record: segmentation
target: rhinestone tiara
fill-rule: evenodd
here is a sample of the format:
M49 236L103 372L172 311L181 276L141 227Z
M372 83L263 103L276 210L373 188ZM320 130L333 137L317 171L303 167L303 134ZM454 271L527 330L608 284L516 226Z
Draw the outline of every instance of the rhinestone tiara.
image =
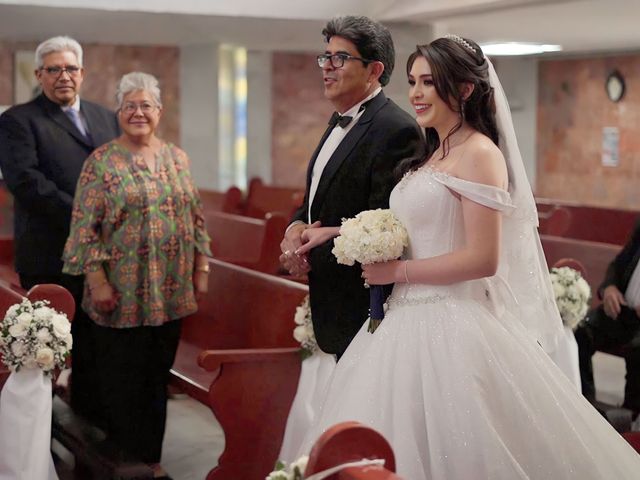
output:
M477 53L476 50L471 44L461 37L457 35L453 34L448 34L444 37L450 39L464 47L475 54Z

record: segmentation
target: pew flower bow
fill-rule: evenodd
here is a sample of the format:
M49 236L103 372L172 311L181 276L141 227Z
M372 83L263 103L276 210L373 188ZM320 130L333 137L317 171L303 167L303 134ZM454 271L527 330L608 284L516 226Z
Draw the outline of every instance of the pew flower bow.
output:
M270 473L266 478L266 480L304 480L304 474L309 458L308 456L303 456L298 459L287 466L282 462L278 461L275 466L275 470Z
M294 319L296 326L293 332L293 337L301 344L301 352L303 360L314 354L318 349L312 322L309 295L306 295L301 304L296 309Z
M591 295L591 291L589 286L579 272L569 267L562 267L558 268L552 268L550 274L556 302L559 312L565 326L575 329L584 318L587 312Z
M390 209L376 209L362 212L350 219L343 219L339 232L339 236L335 238L332 252L336 258L338 263L351 266L357 262L363 265L394 260L402 255L404 248L408 246L408 234L402 223L398 220ZM375 285L370 288L370 321L368 329L371 333L375 330L384 317L384 291L382 285Z
M49 301L37 301L32 303L25 297L20 304L15 304L8 309L0 325L0 353L3 363L12 371L18 371L22 368L40 368L47 374L56 367L63 367L72 347L71 325L65 314L60 313L48 306Z

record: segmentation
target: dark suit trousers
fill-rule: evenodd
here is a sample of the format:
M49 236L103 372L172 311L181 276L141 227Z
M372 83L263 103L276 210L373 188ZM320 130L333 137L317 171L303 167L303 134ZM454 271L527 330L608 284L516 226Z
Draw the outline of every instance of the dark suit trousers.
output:
M102 425L100 397L97 392L98 388L95 369L95 350L89 329L93 322L81 308L84 282L84 276L75 276L63 274L57 275L28 275L20 274L21 286L27 290L37 284L50 283L61 285L70 291L75 301L76 309L72 324L73 345L72 352L71 401L71 405L75 412L84 416L98 425Z
M595 388L593 376L592 357L595 351L603 349L620 348L624 349L626 365L626 380L624 400L623 406L637 413L640 412L640 320L633 309L623 306L620 314L617 319L612 319L605 314L602 306L590 311L585 320L575 332L576 340L578 344L582 390L583 394L591 401L595 400Z

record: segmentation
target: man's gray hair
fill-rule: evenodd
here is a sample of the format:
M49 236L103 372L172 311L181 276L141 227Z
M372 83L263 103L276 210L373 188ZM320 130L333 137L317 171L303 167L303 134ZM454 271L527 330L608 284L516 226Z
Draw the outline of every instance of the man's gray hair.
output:
M141 72L131 72L122 76L117 87L116 97L117 105L121 106L124 97L128 94L135 91L146 91L151 95L158 106L162 106L161 99L161 94L158 81L156 77L150 74Z
M39 44L35 52L35 63L37 68L43 67L44 57L50 53L68 51L74 53L77 59L78 66L83 67L83 51L81 45L73 38L66 36L57 36L48 39Z
M389 81L395 65L395 50L391 35L387 28L381 24L363 16L342 16L331 19L322 31L327 44L333 36L341 37L353 43L362 57L368 60L381 62L384 66L384 70L379 79L380 85L385 86Z

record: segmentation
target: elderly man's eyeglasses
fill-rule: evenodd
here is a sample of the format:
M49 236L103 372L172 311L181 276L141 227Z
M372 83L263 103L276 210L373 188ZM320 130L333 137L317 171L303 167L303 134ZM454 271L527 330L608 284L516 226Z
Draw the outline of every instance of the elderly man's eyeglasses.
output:
M137 104L132 102L128 102L123 104L120 110L126 114L132 114L139 109L141 110L143 114L148 114L155 110L157 107L156 105L146 102L140 103L142 104Z
M343 67L346 60L358 60L362 62L366 65L373 61L359 57L354 56L344 53L337 53L335 54L321 54L317 56L317 62L319 67L323 69L326 64L328 60L333 68L339 68Z
M61 67L57 66L41 67L41 70L45 71L49 75L57 77L61 75L63 71L64 72L68 72L69 76L73 76L77 75L80 71L82 67L70 65L72 66Z

